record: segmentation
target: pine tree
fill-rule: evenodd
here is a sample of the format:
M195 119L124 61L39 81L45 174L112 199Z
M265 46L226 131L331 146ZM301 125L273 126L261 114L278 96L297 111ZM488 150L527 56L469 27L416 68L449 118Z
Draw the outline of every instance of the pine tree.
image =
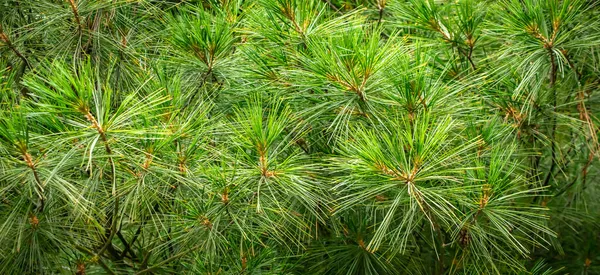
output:
M598 119L600 80L600 7L596 1L572 0L397 0L113 0L51 0L0 2L0 274L562 274L600 274L600 207Z

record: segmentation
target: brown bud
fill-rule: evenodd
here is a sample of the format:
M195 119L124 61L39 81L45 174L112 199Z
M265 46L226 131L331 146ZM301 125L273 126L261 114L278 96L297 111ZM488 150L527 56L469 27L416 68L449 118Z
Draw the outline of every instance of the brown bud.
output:
M228 192L226 188L221 195L221 197L223 204L228 204L229 201Z
M34 229L38 228L39 222L39 218L38 220L37 216L33 215L29 218L29 221L33 229L34 227Z
M78 263L76 267L77 269L76 274L79 275L84 275L86 274L86 270L85 263L81 262L79 263Z

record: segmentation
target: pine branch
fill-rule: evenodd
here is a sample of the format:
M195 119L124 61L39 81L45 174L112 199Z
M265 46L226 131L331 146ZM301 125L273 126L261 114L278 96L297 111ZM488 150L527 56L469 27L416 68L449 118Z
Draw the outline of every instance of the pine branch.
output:
M198 249L203 245L200 244L193 247L168 258L166 260L162 261L157 264L150 267L137 272L136 275L144 274L155 270L165 266L167 264L192 252ZM149 253L146 258L147 258L150 253Z
M82 22L80 21L80 17L77 5L76 0L66 0L69 4L71 8L76 24L77 24L78 32L79 33L81 34L83 29Z
M39 177L37 170L30 154L24 149L23 152L23 158L27 165L31 170L34 176L35 181L36 183L35 187L39 198L39 203L40 201L37 211L39 212L43 212L45 201L43 186L42 182Z
M85 118L92 124L92 128L96 129L102 140L103 141L106 153L109 154L108 159L111 167L112 195L114 199L113 211L110 215L109 213L106 227L107 229L105 233L105 242L97 254L102 255L109 247L112 247L112 240L116 233L117 229L117 217L119 205L119 199L116 193L116 170L115 163L112 156L112 150L110 146L105 132L101 125L99 125L96 119L89 110L85 110Z
M31 65L27 59L12 43L7 34L3 32L3 28L0 24L0 40L4 42L7 47L14 52L14 54L22 60L26 67L30 69L32 69Z

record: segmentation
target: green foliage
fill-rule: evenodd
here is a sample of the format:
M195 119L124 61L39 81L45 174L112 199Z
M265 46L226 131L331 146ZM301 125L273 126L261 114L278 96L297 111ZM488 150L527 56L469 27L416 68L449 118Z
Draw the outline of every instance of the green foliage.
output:
M600 6L594 1L540 0L404 0L207 0L197 1L5 0L0 2L0 269L1 274L595 274L600 273L600 207L598 120L600 73Z

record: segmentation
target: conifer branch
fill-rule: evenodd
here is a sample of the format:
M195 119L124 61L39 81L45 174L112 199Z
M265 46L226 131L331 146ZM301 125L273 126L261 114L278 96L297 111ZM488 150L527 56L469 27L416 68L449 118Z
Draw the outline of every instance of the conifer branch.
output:
M69 4L71 8L72 14L73 12L74 19L77 25L78 31L78 33L82 34L83 25L82 27L82 22L80 21L80 17L77 5L76 0L66 0Z
M27 59L14 45L9 38L7 34L3 32L3 28L0 24L0 40L4 42L4 43L10 50L14 52L14 54L22 60L25 66L31 69L33 68Z

